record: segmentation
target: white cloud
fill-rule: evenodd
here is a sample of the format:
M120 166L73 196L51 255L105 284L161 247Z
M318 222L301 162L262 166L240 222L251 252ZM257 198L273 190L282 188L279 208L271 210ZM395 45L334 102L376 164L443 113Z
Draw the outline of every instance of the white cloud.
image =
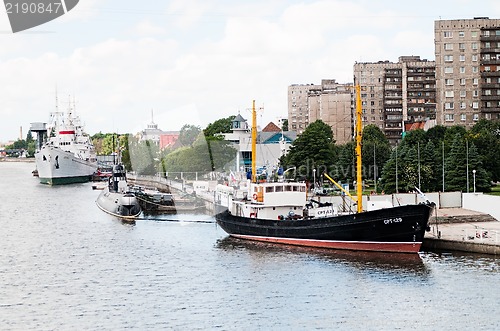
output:
M174 0L169 3L167 11L167 14L174 18L174 23L176 27L183 29L192 27L199 22L202 17L210 7L210 6L208 1L192 0Z
M152 24L152 22L148 20L144 20L135 25L131 31L134 35L143 36L153 36L162 35L166 33L166 29L162 27Z

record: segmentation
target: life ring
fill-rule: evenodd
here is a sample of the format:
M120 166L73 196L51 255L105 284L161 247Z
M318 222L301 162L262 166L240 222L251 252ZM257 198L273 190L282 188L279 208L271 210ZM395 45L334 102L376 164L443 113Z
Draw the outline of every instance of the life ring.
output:
M257 194L253 194L253 199L256 200L257 200Z

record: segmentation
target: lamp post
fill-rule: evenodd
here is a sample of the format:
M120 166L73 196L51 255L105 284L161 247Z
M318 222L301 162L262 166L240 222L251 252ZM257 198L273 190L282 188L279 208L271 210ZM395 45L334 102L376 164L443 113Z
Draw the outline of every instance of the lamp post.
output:
M473 174L473 192L476 193L476 170L474 169L472 170Z
M316 169L313 169L313 183L314 189L316 192L316 184L315 177Z

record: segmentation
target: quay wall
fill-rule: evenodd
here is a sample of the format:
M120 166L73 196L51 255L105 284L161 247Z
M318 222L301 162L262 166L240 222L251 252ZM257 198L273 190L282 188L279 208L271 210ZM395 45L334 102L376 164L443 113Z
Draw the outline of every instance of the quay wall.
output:
M496 220L500 220L500 196L485 195L481 193L463 193L463 208L477 211L485 213L490 215L496 219Z

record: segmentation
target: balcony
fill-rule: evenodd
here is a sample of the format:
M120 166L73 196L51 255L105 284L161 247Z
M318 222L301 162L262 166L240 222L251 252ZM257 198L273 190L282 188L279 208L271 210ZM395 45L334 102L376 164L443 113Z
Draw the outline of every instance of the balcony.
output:
M480 36L480 41L483 42L493 42L500 41L500 36L498 36L493 33L488 36L483 36L485 35Z
M481 77L500 77L500 71L482 71L481 73Z
M500 101L500 95L481 95L481 100L484 101Z

